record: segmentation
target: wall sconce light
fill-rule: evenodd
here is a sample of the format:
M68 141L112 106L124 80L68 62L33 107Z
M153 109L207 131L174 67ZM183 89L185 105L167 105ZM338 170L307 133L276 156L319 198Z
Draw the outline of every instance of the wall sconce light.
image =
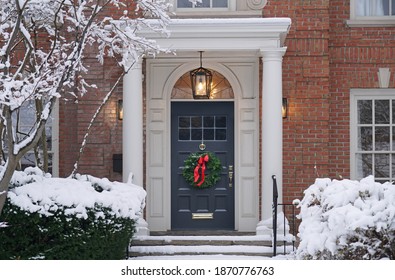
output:
M118 100L117 107L117 114L118 120L123 120L123 100Z
M287 118L288 112L288 102L287 98L282 98L282 115L283 119Z
M200 51L200 67L191 71L190 72L191 83L193 98L196 99L208 99L210 98L212 79L212 72L207 69L202 67L202 55L203 51Z

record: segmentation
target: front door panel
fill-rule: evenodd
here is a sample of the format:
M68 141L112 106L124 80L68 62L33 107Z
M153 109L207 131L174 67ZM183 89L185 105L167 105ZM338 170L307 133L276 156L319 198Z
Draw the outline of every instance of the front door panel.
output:
M171 224L173 230L220 230L234 230L234 180L230 185L229 171L233 172L234 160L234 102L173 102L171 106L172 113L171 122L172 151L171 168ZM201 189L190 186L182 176L185 159L195 152L212 152L220 159L222 167L221 178L215 185L209 188ZM199 147L203 142L205 150L201 151Z

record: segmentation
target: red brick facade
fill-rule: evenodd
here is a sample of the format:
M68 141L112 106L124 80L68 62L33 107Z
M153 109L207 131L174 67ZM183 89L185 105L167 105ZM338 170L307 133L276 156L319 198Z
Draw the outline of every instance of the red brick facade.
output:
M350 1L344 0L296 0L290 1L269 1L264 10L264 17L292 17L292 27L286 41L287 50L283 65L283 95L288 98L289 110L288 118L284 122L284 200L288 202L302 195L302 191L313 182L315 177L349 178L350 174L350 88L378 88L377 70L382 67L390 68L391 73L395 73L395 27L349 27L345 22L350 19ZM394 79L391 79L389 88L395 88Z
M289 202L296 198L300 198L304 189L314 182L315 177L350 177L350 88L378 88L377 72L380 67L390 68L391 73L395 73L395 27L349 27L346 22L350 17L350 0L269 0L263 11L263 17L290 17L293 22L285 43L287 50L283 62L283 96L288 98L289 111L288 118L284 120L284 172L284 201ZM60 108L60 176L69 175L78 153L79 147L90 120L98 106L103 95L113 84L118 73L115 65L109 63L103 66L91 67L88 78L99 87L96 93L87 95L75 105L72 100L66 103L62 100ZM79 172L121 181L121 175L113 171L112 155L122 153L122 122L116 118L116 106L118 99L122 99L122 84L96 121L80 164ZM395 83L392 74L389 88L395 88Z

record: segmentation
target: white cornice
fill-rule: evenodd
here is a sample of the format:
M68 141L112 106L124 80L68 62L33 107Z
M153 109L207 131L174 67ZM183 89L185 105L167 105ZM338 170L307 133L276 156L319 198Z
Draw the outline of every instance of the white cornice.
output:
M155 39L161 47L168 48L178 51L199 50L235 50L239 51L244 50L249 51L254 50L258 51L263 48L270 48L283 47L285 39L289 31L291 23L291 19L287 18L217 18L213 19L171 19L167 28L170 34L168 38L162 34L154 32L150 30L141 30L142 35L150 39ZM150 23L154 24L156 20L152 19Z

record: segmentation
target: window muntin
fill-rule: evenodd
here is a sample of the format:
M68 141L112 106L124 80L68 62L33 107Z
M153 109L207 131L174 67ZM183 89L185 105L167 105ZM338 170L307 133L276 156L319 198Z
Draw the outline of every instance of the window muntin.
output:
M365 91L360 95L356 94L352 103L353 109L351 119L351 142L352 156L351 160L352 168L352 176L356 179L360 179L369 175L374 175L376 180L381 182L394 180L395 176L395 100L394 91L387 95L380 95L374 94L370 95Z
M179 116L178 121L178 141L227 141L227 117L219 115L212 116L208 115L201 116Z

